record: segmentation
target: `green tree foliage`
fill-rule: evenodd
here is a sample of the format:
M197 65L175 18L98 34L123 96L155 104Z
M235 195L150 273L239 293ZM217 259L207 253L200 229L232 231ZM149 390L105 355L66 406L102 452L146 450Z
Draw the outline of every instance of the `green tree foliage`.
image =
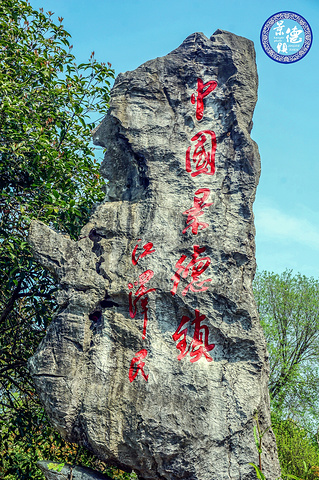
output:
M43 478L35 468L35 461L52 443L59 444L56 435L47 423L34 391L27 369L27 362L45 333L55 309L53 294L56 288L55 280L35 262L26 239L30 220L36 218L76 239L94 203L103 200L103 188L91 143L91 131L95 125L90 120L92 114L103 116L108 108L110 81L114 74L110 64L97 63L92 52L89 62L77 65L70 43L70 36L63 27L61 18L54 24L53 13L34 10L25 0L1 0L0 5L0 235L0 437L0 478ZM60 448L67 448L60 438Z
M294 418L304 425L312 424L313 428L319 413L318 397L319 389L319 374L318 370L319 350L319 282L312 278L308 278L300 274L293 275L291 271L286 271L280 275L268 272L257 273L254 283L254 292L261 321L266 336L270 363L270 378L269 387L272 404L272 408L277 415Z
M272 427L276 437L279 458L281 469L281 478L291 478L295 480L317 480L319 477L319 458L318 435L312 436L301 426L290 418L283 420L275 416ZM255 417L256 424L254 428L254 433L256 445L259 455L259 464L250 463L255 469L257 478L261 480L267 480L262 470L262 438L268 429L263 432L261 432L258 420L258 415L256 412Z
M292 475L305 480L315 480L319 478L319 451L318 444L315 438L309 437L308 432L303 428L290 419L273 422L273 428L276 438L278 450L278 454L283 476L285 478L285 474Z

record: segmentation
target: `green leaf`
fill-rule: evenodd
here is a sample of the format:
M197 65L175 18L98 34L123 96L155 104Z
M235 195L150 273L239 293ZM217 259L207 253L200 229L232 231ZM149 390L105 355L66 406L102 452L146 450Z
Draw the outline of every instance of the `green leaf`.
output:
M261 441L262 439L265 434L271 427L271 425L267 427L261 435L260 438Z
M294 475L290 474L286 474L282 473L282 476L294 479L295 480L303 480L303 479Z
M61 472L65 464L66 463L59 463L61 464L53 463L49 463L48 466L49 469L52 470L59 472Z
M265 476L259 468L258 466L253 463L249 463L249 465L253 466L256 472L257 478L261 480L266 480L266 477Z
M257 435L257 428L255 424L253 430L256 446L259 452L260 447L260 443L259 439Z
M52 193L57 200L60 196L59 192L53 189L52 192Z

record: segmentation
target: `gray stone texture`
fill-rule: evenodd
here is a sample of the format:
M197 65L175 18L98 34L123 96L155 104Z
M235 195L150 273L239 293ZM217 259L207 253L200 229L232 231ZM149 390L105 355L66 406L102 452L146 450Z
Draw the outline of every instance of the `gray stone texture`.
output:
M267 351L252 292L255 262L253 203L260 172L260 162L257 145L251 140L252 117L257 97L257 76L253 42L218 29L209 40L201 33L192 34L175 50L164 57L149 61L133 71L118 75L112 91L109 113L94 133L94 142L108 149L100 171L108 181L105 202L96 208L77 243L35 221L30 228L30 241L38 260L58 278L60 284L58 313L30 364L34 381L47 411L56 427L68 440L87 446L100 458L129 471L133 469L141 479L244 480L257 478L250 462L259 463L253 434L254 412L258 411L262 430L270 425ZM275 480L280 474L274 435L270 429L264 437L262 463L267 480ZM205 153L212 149L213 131L216 135L216 171L195 153L204 147L196 144L203 136L193 139L198 132L206 132ZM203 119L195 117L200 97L198 78L204 82L202 93L216 80L217 86L203 98ZM175 275L175 295L172 294L176 264L181 258L180 279ZM143 339L143 310L148 309L146 335ZM194 197L199 188L210 194L205 200L203 191L197 193L197 217ZM132 253L136 245L137 264L133 266ZM130 291L133 316L128 312ZM193 159L206 166L206 173ZM196 256L195 245L203 249ZM187 168L187 150L191 157ZM196 221L201 222L196 234Z
M73 467L69 464L65 464L60 472L55 467L59 465L59 464L55 462L45 461L38 461L37 464L47 480L72 480L91 480L110 480L110 477L104 475L98 472L86 467L82 467L78 466Z

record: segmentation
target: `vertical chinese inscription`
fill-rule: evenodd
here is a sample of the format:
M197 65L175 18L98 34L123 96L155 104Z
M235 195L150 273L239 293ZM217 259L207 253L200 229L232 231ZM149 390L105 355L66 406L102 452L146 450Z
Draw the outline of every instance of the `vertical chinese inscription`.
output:
M178 328L172 336L173 340L177 342L176 347L180 352L177 358L181 360L189 353L192 364L204 357L209 362L214 361L208 352L214 350L215 344L209 342L209 327L201 323L207 318L195 308L195 318L192 322L188 316L183 316ZM206 250L206 246L193 245L192 259L187 262L187 255L182 255L175 265L175 272L171 279L173 283L171 294L176 295L181 281L189 281L180 293L185 297L189 292L198 293L208 290L212 278L200 278L212 262L209 256L201 256ZM215 132L211 130L201 130L191 138L192 144L187 148L185 156L185 169L195 181L201 175L215 175L215 156L217 145ZM198 220L204 213L203 209L213 206L212 202L206 202L210 194L210 189L199 186L194 195L193 206L182 213L187 216L186 226L181 233L185 234L189 228L193 235L209 227L208 223ZM217 82L213 80L204 83L202 79L198 77L196 94L191 94L191 103L196 106L196 121L202 121L204 114L204 99L217 88ZM187 344L187 336L194 325L193 339Z
M142 339L144 340L146 337L148 318L148 294L157 290L154 288L149 288L145 285L154 277L154 271L148 269L138 275L138 280L128 284L129 294L129 310L130 316L133 320L135 318L139 310L143 317ZM144 348L137 352L131 361L129 372L129 378L130 382L134 381L140 372L145 381L149 381L144 369L145 364L144 360L149 352ZM132 263L135 267L141 259L155 252L152 241L140 247L139 243L142 239L139 239L132 252Z

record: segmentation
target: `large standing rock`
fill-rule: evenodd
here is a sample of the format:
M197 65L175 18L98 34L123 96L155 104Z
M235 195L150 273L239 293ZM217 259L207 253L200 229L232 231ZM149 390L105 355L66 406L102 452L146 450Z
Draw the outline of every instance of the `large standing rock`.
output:
M186 479L199 480L254 479L255 473L249 462L257 463L258 458L253 434L254 412L258 411L262 430L270 425L267 352L252 293L252 281L255 271L254 225L252 208L260 172L260 163L257 147L250 137L257 86L257 77L253 44L250 40L219 30L209 39L199 32L189 36L181 46L166 56L148 62L131 72L119 75L114 85L109 113L94 134L95 143L108 149L101 171L108 180L106 201L96 209L77 243L39 223L31 224L30 241L40 262L58 277L61 287L59 296L60 310L30 364L34 381L52 421L67 439L86 445L99 456L127 470L134 469L142 479ZM274 435L269 430L264 438L262 465L268 480L277 479L279 472Z

